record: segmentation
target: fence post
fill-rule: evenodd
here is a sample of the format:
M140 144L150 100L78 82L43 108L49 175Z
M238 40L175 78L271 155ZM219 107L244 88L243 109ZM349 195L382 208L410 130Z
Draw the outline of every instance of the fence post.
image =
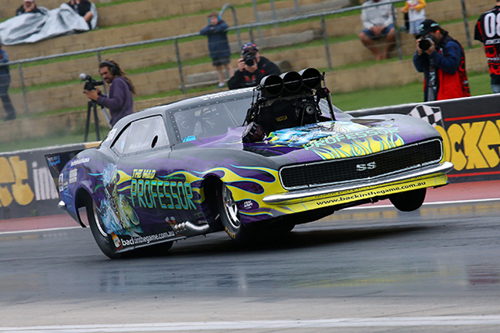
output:
M25 114L29 114L29 109L27 99L27 93L23 74L22 65L23 64L19 63L19 70L20 78L22 86L23 94L23 98L25 106Z
M330 53L329 46L328 35L327 37L326 27L325 16L323 15L321 19L322 32L325 45L325 49L328 66L329 71L332 71L332 66Z
M464 0L461 0L462 11L464 23L465 30L467 41L468 49L472 49L472 45L468 22L467 13L465 2Z
M236 27L240 26L238 25L237 14L235 8L229 3L227 4L225 4L219 13L219 16L222 17L222 16L228 7L231 8L233 16L234 23L235 27ZM241 38L240 30L238 27L236 30L238 42L239 49L241 49L242 45Z
M178 67L181 84L181 90L183 94L186 94L184 79L183 75L182 64L179 49L178 43L178 39L176 37L175 42L175 48L177 60Z
M400 61L403 60L403 57L401 45L401 38L399 29L397 25L396 9L395 8L394 3L391 3L391 12L393 20L394 30L395 32L396 46L398 54L398 57Z
M250 42L255 44L254 38L253 29L251 26L249 29L249 34Z
M257 8L257 5L256 0L253 0L253 4L255 19L257 23L260 23L260 20ZM263 39L260 25L257 27L258 31L259 39L259 43L262 48L263 44Z
M271 7L272 13L273 21L276 21L277 19L277 17L274 4L274 0L270 0ZM278 25L276 22L274 26L276 29L278 26Z
M300 9L298 4L298 0L294 0L295 8L296 13L299 13Z

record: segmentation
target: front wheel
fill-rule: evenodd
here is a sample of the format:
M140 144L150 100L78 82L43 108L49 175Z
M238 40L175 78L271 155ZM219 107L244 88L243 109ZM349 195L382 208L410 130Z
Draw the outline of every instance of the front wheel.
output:
M246 226L241 223L240 216L237 204L234 200L232 193L228 187L222 182L216 192L217 208L221 222L227 234L233 239L238 241L242 241L247 240L250 236L250 228Z
M89 198L87 202L86 207L88 219L93 236L98 246L103 253L108 257L112 259L119 259L122 255L116 252L117 246L116 246L112 236L107 233L103 222L100 216L99 211L93 199Z
M416 210L421 207L425 199L426 193L426 188L422 188L424 189L419 189L392 195L389 198L391 202L398 210L407 212Z

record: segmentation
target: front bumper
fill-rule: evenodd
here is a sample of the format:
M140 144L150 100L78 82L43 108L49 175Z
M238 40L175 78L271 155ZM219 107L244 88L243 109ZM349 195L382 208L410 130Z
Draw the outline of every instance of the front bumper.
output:
M445 162L442 164L424 167L422 169L409 171L394 175L373 179L366 179L360 182L328 186L304 190L293 191L281 194L271 195L264 197L263 201L268 204L278 204L300 200L305 201L318 199L318 197L332 195L338 192L352 191L361 188L366 188L380 186L400 182L411 179L420 178L434 175L445 174L453 170L454 166L451 162Z

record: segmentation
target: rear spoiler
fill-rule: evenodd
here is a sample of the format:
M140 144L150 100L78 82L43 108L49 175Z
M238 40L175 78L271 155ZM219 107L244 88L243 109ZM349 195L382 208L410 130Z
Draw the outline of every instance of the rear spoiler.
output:
M56 152L44 155L46 161L51 175L55 183L57 189L59 190L59 175L62 170L67 163L75 156L80 152L86 149L98 146L100 142L94 142L96 143L79 144L75 145L71 145L71 149ZM65 148L70 148L69 146Z

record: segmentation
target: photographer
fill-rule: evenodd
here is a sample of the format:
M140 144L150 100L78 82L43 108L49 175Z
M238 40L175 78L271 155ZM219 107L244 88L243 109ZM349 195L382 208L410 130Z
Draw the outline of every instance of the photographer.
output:
M228 82L229 89L236 89L257 86L263 77L273 74L277 75L282 74L278 66L266 58L260 55L260 53L256 45L252 43L247 43L242 46L241 57L238 61L238 69Z
M87 97L95 101L99 104L109 109L111 116L110 125L114 126L119 120L125 116L133 113L133 100L132 93L135 94L135 88L130 80L115 61L111 60L105 60L99 64L99 71L104 81L110 85L109 96L104 95L103 96L99 90L85 90Z
M440 27L435 21L427 19L419 26L419 30L416 38L416 51L413 58L414 65L417 71L424 73L424 101L443 100L470 96L469 84L466 71L465 62L465 54L463 49L459 42L449 36L448 32Z

